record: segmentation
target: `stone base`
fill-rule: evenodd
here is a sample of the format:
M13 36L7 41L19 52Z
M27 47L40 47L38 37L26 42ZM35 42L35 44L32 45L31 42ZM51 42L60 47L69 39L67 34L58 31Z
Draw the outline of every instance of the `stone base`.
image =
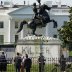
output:
M58 39L50 37L42 36L27 36L22 39L18 41L16 48L16 52L18 52L22 54L23 55L28 54L30 58L31 57L38 58L41 52L42 54L43 52L44 57L47 58L59 58L60 56L60 41Z

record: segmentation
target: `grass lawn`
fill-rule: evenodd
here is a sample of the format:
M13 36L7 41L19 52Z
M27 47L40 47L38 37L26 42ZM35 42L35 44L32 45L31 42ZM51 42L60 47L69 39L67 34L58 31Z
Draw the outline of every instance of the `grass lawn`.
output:
M55 67L54 64L46 64L45 67L45 71L43 72L51 72L51 70ZM15 72L15 69L14 64L8 64L7 67L7 72ZM32 65L31 72L39 72L39 66L37 65ZM59 72L59 71L58 70L58 72Z
M7 67L7 72L15 72L15 69L14 64L8 64Z
M53 68L55 68L54 64L46 64L45 67L44 72L51 72ZM7 67L7 72L15 72L15 69L14 64L8 64ZM39 72L39 66L37 65L32 65L31 70L31 72ZM57 70L57 72L60 72L60 67L58 67ZM72 72L72 69L69 71L67 72ZM71 65L71 67L72 67L72 66Z

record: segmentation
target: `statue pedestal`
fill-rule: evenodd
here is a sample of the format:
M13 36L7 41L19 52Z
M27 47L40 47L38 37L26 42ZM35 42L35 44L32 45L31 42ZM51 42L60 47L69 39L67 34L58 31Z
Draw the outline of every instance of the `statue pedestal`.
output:
M50 37L44 36L36 36L32 35L34 36L27 36L22 39L19 40L16 47L16 52L18 52L22 54L23 55L28 54L30 58L31 57L34 58L32 57L37 58L38 58L41 52L42 54L43 52L44 57L48 59L49 58L59 58L60 56L60 41L58 39Z

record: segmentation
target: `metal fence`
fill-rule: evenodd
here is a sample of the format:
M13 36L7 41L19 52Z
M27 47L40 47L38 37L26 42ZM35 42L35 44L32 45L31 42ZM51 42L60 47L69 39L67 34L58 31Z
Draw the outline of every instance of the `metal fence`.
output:
M31 72L63 72L61 71L61 66L59 61L59 58L47 58L44 65L43 65L43 68L42 65L41 66L42 67L42 71L39 70L39 62L38 62L38 59L35 58L31 58L32 59L32 65L30 70ZM9 60L7 61L7 66L6 63L3 62L4 65L4 70L6 66L6 72L16 72L15 65L14 65L13 59L12 60L10 60L10 63ZM66 59L66 66L65 67L66 72L72 72L72 64L68 57L68 59ZM0 62L0 70L1 70L1 68L3 68L2 66L3 66L1 63L2 63L2 62ZM24 70L25 70L25 69ZM0 72L1 72L1 71Z
M2 46L0 47L0 50L2 50L5 51L7 55L6 56L7 57L6 60L7 60L7 64L6 64L3 62L3 63L5 67L4 68L6 68L6 72L16 72L15 64L14 64L14 58L12 58L15 55L15 46L12 46L12 45L11 46ZM45 58L47 60L45 61L45 65L43 66L42 64L41 67L44 67L41 69L41 72L62 72L61 69L63 67L60 64L59 60L60 60L60 58ZM39 70L39 62L38 62L38 58L34 57L31 58L32 59L32 65L30 70L31 72L40 72ZM70 57L66 59L66 66L65 67L66 72L72 72L72 57ZM0 62L0 70L2 69L3 66L1 65L2 62ZM10 58L10 57L12 57ZM1 59L0 60L1 60ZM24 69L25 70L25 69ZM1 72L1 71L0 71ZM4 72L5 72L5 71Z

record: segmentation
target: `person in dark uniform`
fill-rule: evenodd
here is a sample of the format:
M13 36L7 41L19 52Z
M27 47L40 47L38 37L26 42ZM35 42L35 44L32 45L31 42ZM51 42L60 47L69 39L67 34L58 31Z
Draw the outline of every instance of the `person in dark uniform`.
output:
M45 61L46 61L43 55L42 54L41 52L40 55L38 59L39 65L39 72L44 72Z
M60 63L61 72L64 72L66 67L66 57L65 59L63 54L62 54L59 61Z
M27 53L26 55L26 59L24 61L24 67L26 70L26 72L30 72L30 69L32 64L32 60L29 58L28 57Z
M6 72L7 70L7 62L4 52L2 52L2 55L0 57L0 71L2 72Z
M21 57L19 53L17 53L17 55L14 59L15 64L16 72L20 72L21 64L22 60Z
M0 57L0 72L1 70L1 55Z

